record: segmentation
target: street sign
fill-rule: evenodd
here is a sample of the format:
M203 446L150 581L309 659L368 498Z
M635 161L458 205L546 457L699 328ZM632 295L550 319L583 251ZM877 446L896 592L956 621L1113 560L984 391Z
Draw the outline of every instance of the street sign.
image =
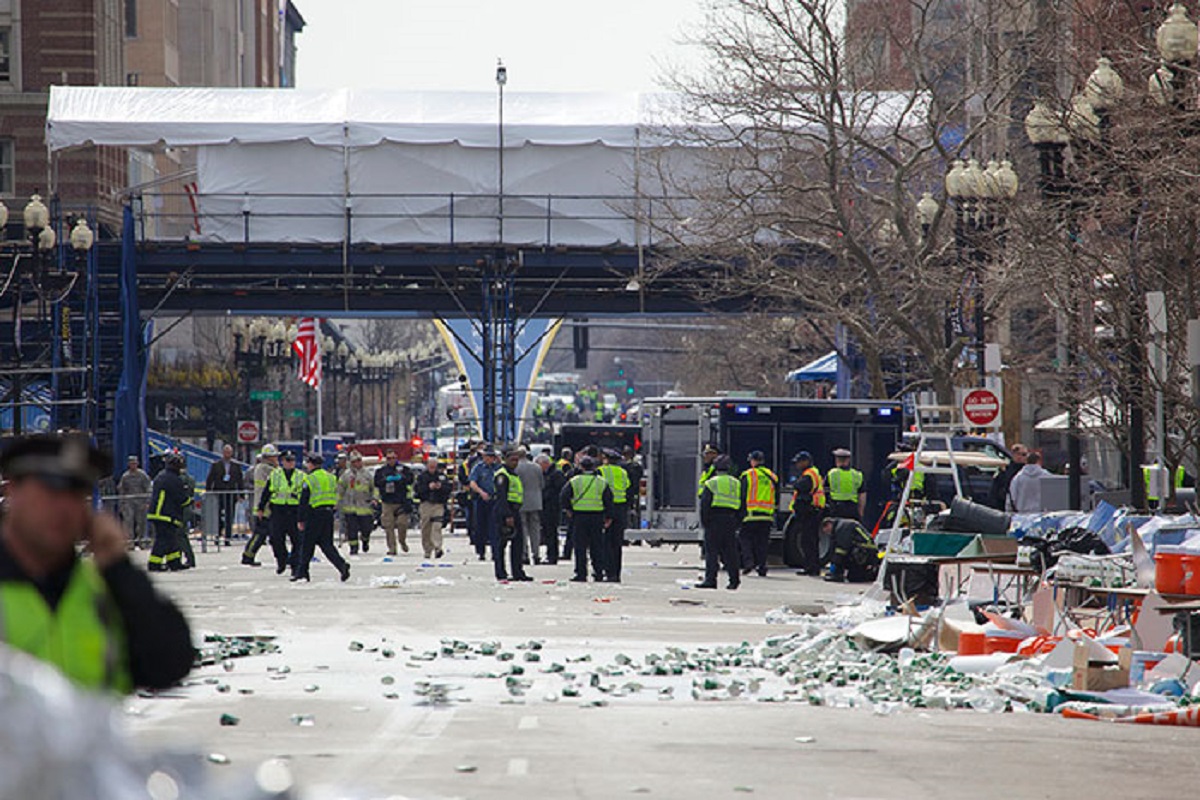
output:
M250 393L250 399L256 401L278 401L282 400L282 391L276 390L252 390Z
M237 422L237 441L242 444L255 444L259 442L260 438L260 428L258 422L251 420L243 420Z
M288 416L292 418L305 418L309 415L305 409L292 409L288 411Z
M1001 405L1000 399L996 393L988 389L975 389L966 394L962 403L962 409L964 417L970 425L977 427L991 427L999 424Z

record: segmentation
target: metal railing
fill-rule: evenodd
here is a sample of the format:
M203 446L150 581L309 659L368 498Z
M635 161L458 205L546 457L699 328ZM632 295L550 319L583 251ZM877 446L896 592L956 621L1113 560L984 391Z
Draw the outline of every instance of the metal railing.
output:
M421 235L414 242L456 244L498 241L503 228L506 241L530 245L572 244L569 226L594 226L602 232L619 233L613 240L631 246L653 246L657 238L677 232L695 200L681 197L593 194L365 193L348 194L147 192L135 198L139 237L143 240L211 239L244 243L278 241L278 236L260 235L275 223L284 223L321 241L357 241L362 227L385 236L361 236L361 241L407 243L402 225ZM490 226L487 237L476 235Z

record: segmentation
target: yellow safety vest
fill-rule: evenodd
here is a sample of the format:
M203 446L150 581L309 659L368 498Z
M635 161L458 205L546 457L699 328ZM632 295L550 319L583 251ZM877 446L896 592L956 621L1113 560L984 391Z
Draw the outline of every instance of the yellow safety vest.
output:
M811 507L818 510L826 508L826 498L822 478L819 472L815 466L811 466L802 473L801 475L809 477L812 482L813 486L811 497ZM791 505L791 511L795 511L799 492L793 494Z
M76 561L65 591L56 608L52 609L33 584L17 581L0 583L0 641L55 666L74 682L88 689L128 693L133 687L122 617L101 575L92 561Z
M584 473L574 477L569 481L572 491L572 510L578 512L599 512L604 511L603 494L608 485L600 475L593 473Z
M746 484L746 521L752 521L758 519L773 519L777 501L777 476L769 469L759 466L746 471L741 476Z
M280 467L273 471L270 476L269 485L271 493L269 503L273 505L290 506L295 506L299 504L299 496L306 480L304 474L298 470L293 470L290 482L283 467Z
M502 474L508 477L507 501L512 506L520 506L523 502L524 496L523 485L519 477L502 466L497 472L498 475Z
M313 508L332 507L337 504L337 482L335 477L324 469L318 469L308 474L307 479L309 491L309 505Z
M1156 501L1159 499L1151 485L1151 466L1142 466L1144 484L1146 491L1146 499L1149 501ZM1174 489L1182 488L1185 475L1185 471L1182 465L1176 468L1174 476Z
M861 472L855 469L848 469L834 468L829 471L827 481L829 489L829 499L836 502L857 501L859 492L863 483L863 476Z
M630 481L628 474L624 468L613 464L606 464L599 467L598 471L612 491L615 505L625 505L627 501L627 493L630 486Z
M705 482L704 487L708 489L712 495L712 507L737 510L741 507L741 485L739 480L726 473L714 475Z
M715 468L710 463L702 472L699 480L699 484L697 492L698 497L702 492L705 484L708 479L712 477L715 472Z

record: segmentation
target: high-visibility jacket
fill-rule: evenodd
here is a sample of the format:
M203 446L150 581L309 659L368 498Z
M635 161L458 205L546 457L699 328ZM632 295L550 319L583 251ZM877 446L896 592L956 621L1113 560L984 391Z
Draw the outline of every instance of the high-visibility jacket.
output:
M615 464L606 464L598 467L598 472L612 491L614 505L623 505L627 504L627 495L630 485L628 474L624 468Z
M607 485L603 477L595 473L582 473L572 478L569 482L572 493L571 509L576 512L601 512L605 510L603 495Z
M811 508L818 510L826 508L826 497L822 478L819 471L815 466L811 466L802 473L802 477L807 477L811 480L813 487L811 495ZM796 510L797 502L800 496L799 491L793 494L790 510L794 512Z
M706 481L715 474L715 467L710 463L701 473L697 493L698 497L702 492Z
M285 506L298 506L299 498L306 481L305 474L294 468L290 477L286 474L286 470L280 466L272 472L269 481L270 497L269 501L270 505Z
M57 606L52 609L33 584L22 581L0 582L0 641L55 666L76 683L89 689L128 693L133 687L122 617L102 577L92 561L76 561L65 590Z
M571 469L573 465L571 461L564 458L560 458L556 463L557 468L564 473Z
M308 501L311 508L334 507L338 502L337 490L337 481L333 475L324 469L316 469L307 475L306 479L308 484L309 494Z
M510 506L518 509L523 502L524 498L524 494L523 485L520 478L514 473L509 471L504 467L500 467L496 472L497 475L504 474L507 478L507 494L506 499Z
M726 473L716 474L705 482L704 487L708 489L712 495L712 507L737 510L741 507L741 484L739 480Z
M377 492L370 474L364 469L347 468L339 478L338 489L341 511L345 514L361 516L367 516L373 514L372 501L377 498Z
M252 477L253 483L251 506L252 509L258 509L262 494L268 484L271 474L277 467L264 461L255 466ZM269 517L270 509L269 505L263 511L264 518Z
M769 468L759 466L745 471L741 477L741 482L744 489L746 510L745 521L752 521L760 519L773 519L777 502L777 488L778 478Z
M1146 491L1146 497L1148 501L1157 501L1159 498L1156 491L1156 487L1152 486L1151 476L1153 465L1147 465L1142 467L1143 479ZM1182 488L1185 475L1185 471L1182 465L1176 468L1175 473L1173 478L1174 488Z
M863 485L863 474L855 469L832 468L828 473L827 480L829 499L836 502L856 502Z
M919 470L913 470L912 495L923 495L925 482L925 473ZM892 481L896 486L898 491L903 491L907 479L906 475L902 481L899 472L905 468L898 464L892 467L890 472Z

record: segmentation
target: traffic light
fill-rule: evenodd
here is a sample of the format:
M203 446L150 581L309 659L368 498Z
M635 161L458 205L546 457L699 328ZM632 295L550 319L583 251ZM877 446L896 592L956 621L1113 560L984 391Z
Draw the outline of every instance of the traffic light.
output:
M634 384L632 380L627 379L625 392L627 396L632 397L635 393Z
M411 445L415 450L419 450L423 446L423 442L422 438L418 436L414 436L411 440Z

